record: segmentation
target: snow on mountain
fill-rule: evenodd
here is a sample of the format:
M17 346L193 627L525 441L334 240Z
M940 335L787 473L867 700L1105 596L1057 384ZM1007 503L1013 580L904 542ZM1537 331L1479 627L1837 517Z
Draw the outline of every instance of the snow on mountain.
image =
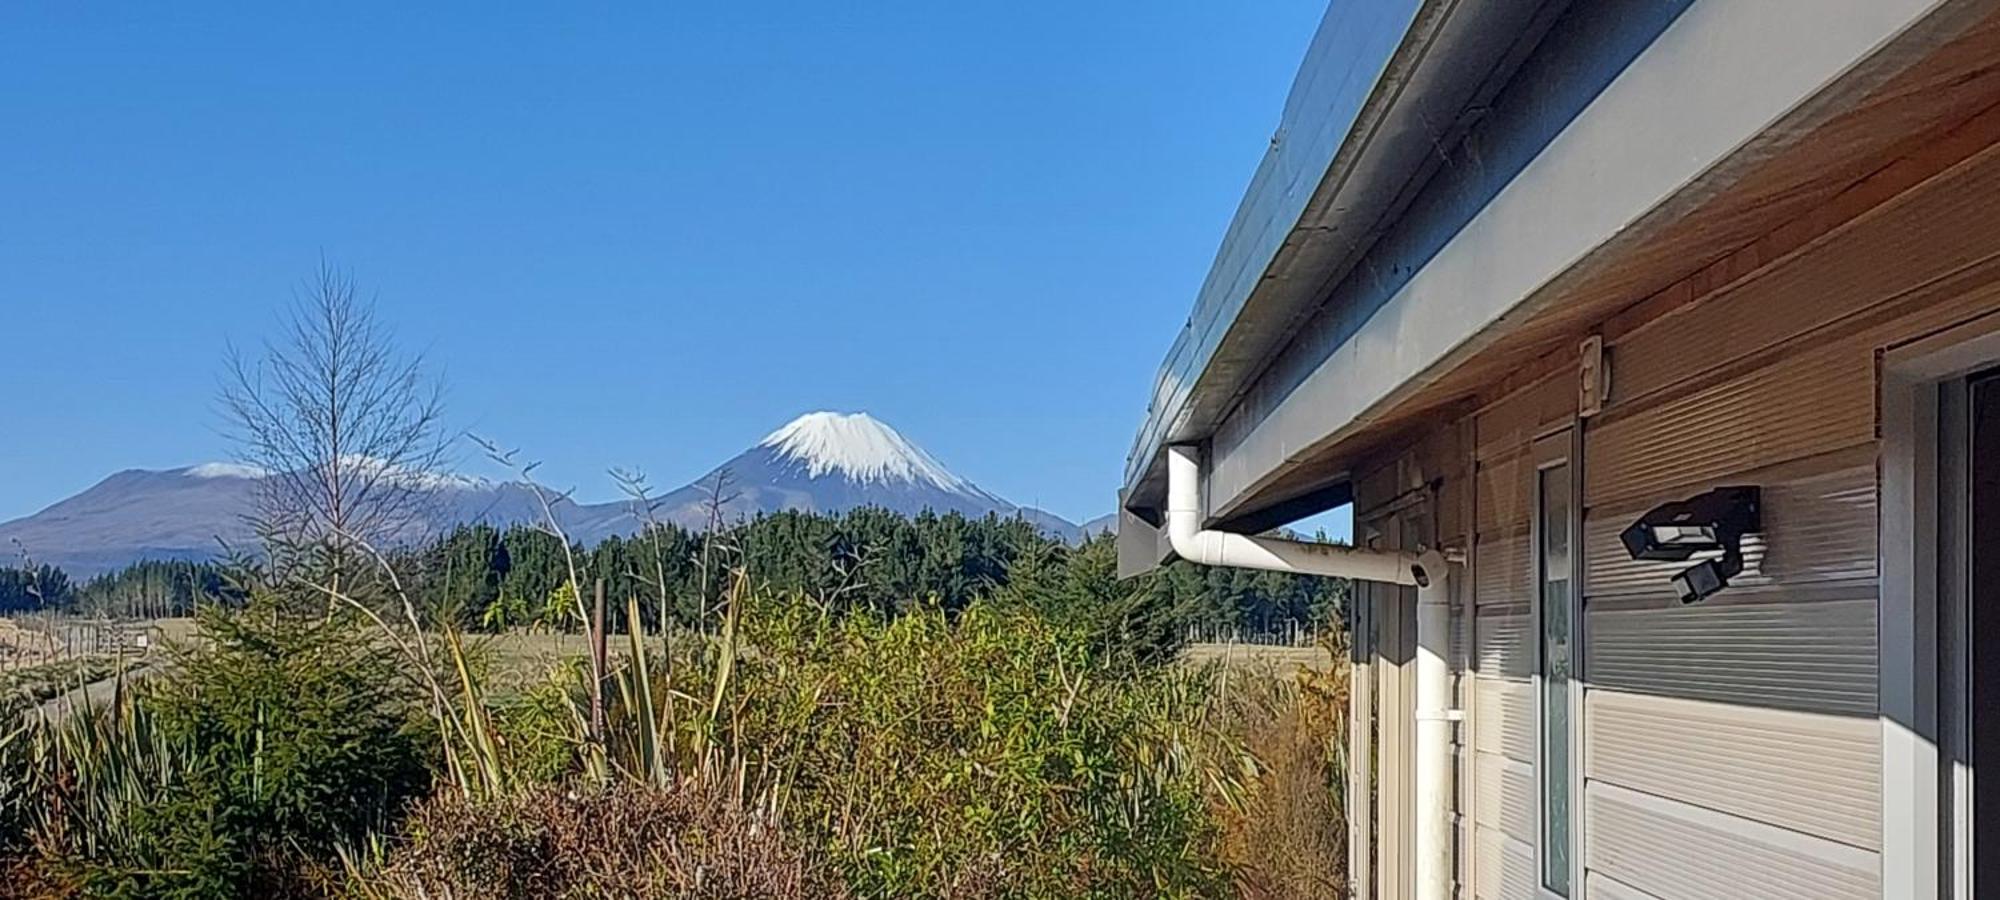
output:
M390 463L375 457L357 454L340 456L341 464L337 468L343 469L357 479L365 477L382 484L413 490L425 491L479 489L492 487L492 482L487 479L455 473L421 469Z
M724 479L722 515L728 522L785 510L836 513L871 505L907 515L954 512L976 518L990 514L1023 518L1047 533L1069 540L1079 536L1075 525L1042 510L1016 505L984 490L956 474L894 428L868 414L819 411L802 415L766 436L754 446L683 487L657 499L652 513L657 519L697 529L706 525L717 479ZM638 520L630 504L608 504L580 509L578 525L588 538L635 529Z
M848 414L822 411L804 414L766 437L757 445L773 449L779 456L804 466L810 479L836 473L863 484L903 482L918 482L946 491L984 495L890 427L864 412Z
M686 486L657 499L650 518L691 528L705 527L714 482L726 472L724 519L734 522L760 514L790 510L837 513L868 505L911 515L927 511L1022 518L1049 534L1072 540L1081 534L1075 525L1049 513L1011 503L963 479L890 426L865 413L814 412L794 419L739 455ZM0 554L13 554L15 541L36 561L58 565L81 577L144 559L202 559L218 557L224 549L253 546L248 519L264 472L254 466L216 462L162 471L130 470L112 475L88 489L35 514L0 525ZM416 538L464 523L481 522L502 526L540 520L541 508L528 485L443 473L388 473L381 483L431 495ZM573 539L589 542L637 531L647 516L628 501L594 504L560 503L557 514ZM358 472L380 464L371 460L349 460Z
M178 471L190 477L206 479L212 478L257 479L267 475L268 471L256 466L227 462L209 462L188 467Z

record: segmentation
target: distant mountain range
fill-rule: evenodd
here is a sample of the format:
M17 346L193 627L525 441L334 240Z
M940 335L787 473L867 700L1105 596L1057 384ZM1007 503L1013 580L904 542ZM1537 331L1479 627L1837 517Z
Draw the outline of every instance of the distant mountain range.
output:
M1011 503L959 477L890 426L864 413L815 412L799 417L690 484L655 499L651 515L660 521L697 529L706 524L710 494L718 474L726 472L723 515L731 521L785 509L837 513L866 505L913 515L924 510L1022 518L1048 533L1070 541L1108 529L1116 520L1109 515L1078 526L1048 512ZM26 553L34 562L54 564L79 577L109 570L143 559L213 559L229 548L252 549L254 540L246 521L264 472L237 464L210 463L169 470L126 470L32 515L0 524L0 554ZM540 504L527 484L450 475L423 477L421 487L430 496L421 530L437 534L459 524L482 522L501 526L541 520ZM593 504L561 503L557 515L570 537L587 543L637 531L645 516L630 500Z

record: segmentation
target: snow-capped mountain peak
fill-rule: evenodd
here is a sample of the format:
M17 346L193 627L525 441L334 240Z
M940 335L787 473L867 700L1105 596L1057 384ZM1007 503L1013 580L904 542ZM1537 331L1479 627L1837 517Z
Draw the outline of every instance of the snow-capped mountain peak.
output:
M957 476L891 427L864 413L818 412L799 417L696 481L660 497L641 513L629 499L602 503L559 502L554 512L571 538L590 544L613 535L629 535L653 520L701 530L713 525L717 490L726 492L720 511L727 522L788 511L837 514L865 507L914 516L926 512L1021 519L1050 534L1073 538L1078 527L1046 512L1016 505ZM271 473L243 463L211 462L169 470L124 470L33 515L0 524L0 548L20 547L39 561L62 566L73 578L108 571L141 559L213 559L222 548L251 549L258 545L247 518L257 510L258 490ZM502 527L545 520L541 498L523 484L440 472L413 471L354 455L339 462L347 474L372 476L374 485L432 494L400 540L421 541L463 523L481 522Z
M863 484L903 482L922 484L957 493L984 495L888 425L863 412L848 414L825 411L804 414L764 438L757 446L771 449L778 457L803 466L811 479L837 473Z

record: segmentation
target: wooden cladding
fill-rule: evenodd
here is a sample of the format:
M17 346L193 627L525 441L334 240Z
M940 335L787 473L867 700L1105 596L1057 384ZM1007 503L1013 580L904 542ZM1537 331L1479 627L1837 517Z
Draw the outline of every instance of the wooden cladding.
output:
M1841 580L1873 581L1877 574L1877 498L1873 447L1865 446L1783 467L1742 473L1732 481L1761 486L1763 531L1744 540L1745 572L1733 579L1731 590L1776 585L1802 585ZM1596 509L1584 528L1584 566L1588 594L1593 600L1628 599L1675 600L1668 579L1687 564L1630 559L1618 538L1618 532L1665 495L1654 495Z
M1879 851L1880 767L1879 725L1872 718L1804 713L1615 691L1593 691L1587 712L1586 771L1591 779L1658 796L1680 798L1696 805L1858 847Z
M1592 833L1586 849L1586 865L1593 872L1666 900L1875 900L1880 897L1877 855L1871 852L1595 780L1587 787L1586 818Z
M1875 307L1900 294L1993 257L1992 212L2000 198L2000 146L1988 150L1853 221L1756 277L1681 313L1662 317L1616 342L1613 398L1628 403Z
M1480 609L1475 617L1474 666L1481 678L1501 678L1524 681L1532 677L1534 664L1530 614L1528 606L1488 606Z
M1593 507L1662 501L1698 486L1725 481L1749 471L1874 440L1874 361L1872 352L1858 341L1848 340L1776 360L1772 364L1674 396L1635 415L1611 416L1590 430L1586 439L1586 498Z

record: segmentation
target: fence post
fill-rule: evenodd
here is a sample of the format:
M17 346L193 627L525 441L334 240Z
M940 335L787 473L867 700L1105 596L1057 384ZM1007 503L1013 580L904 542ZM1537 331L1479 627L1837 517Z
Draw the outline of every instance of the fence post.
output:
M604 683L607 664L605 625L605 581L599 577L594 586L594 609L590 640L591 644L592 674L590 698L590 729L592 739L602 745L605 735Z

